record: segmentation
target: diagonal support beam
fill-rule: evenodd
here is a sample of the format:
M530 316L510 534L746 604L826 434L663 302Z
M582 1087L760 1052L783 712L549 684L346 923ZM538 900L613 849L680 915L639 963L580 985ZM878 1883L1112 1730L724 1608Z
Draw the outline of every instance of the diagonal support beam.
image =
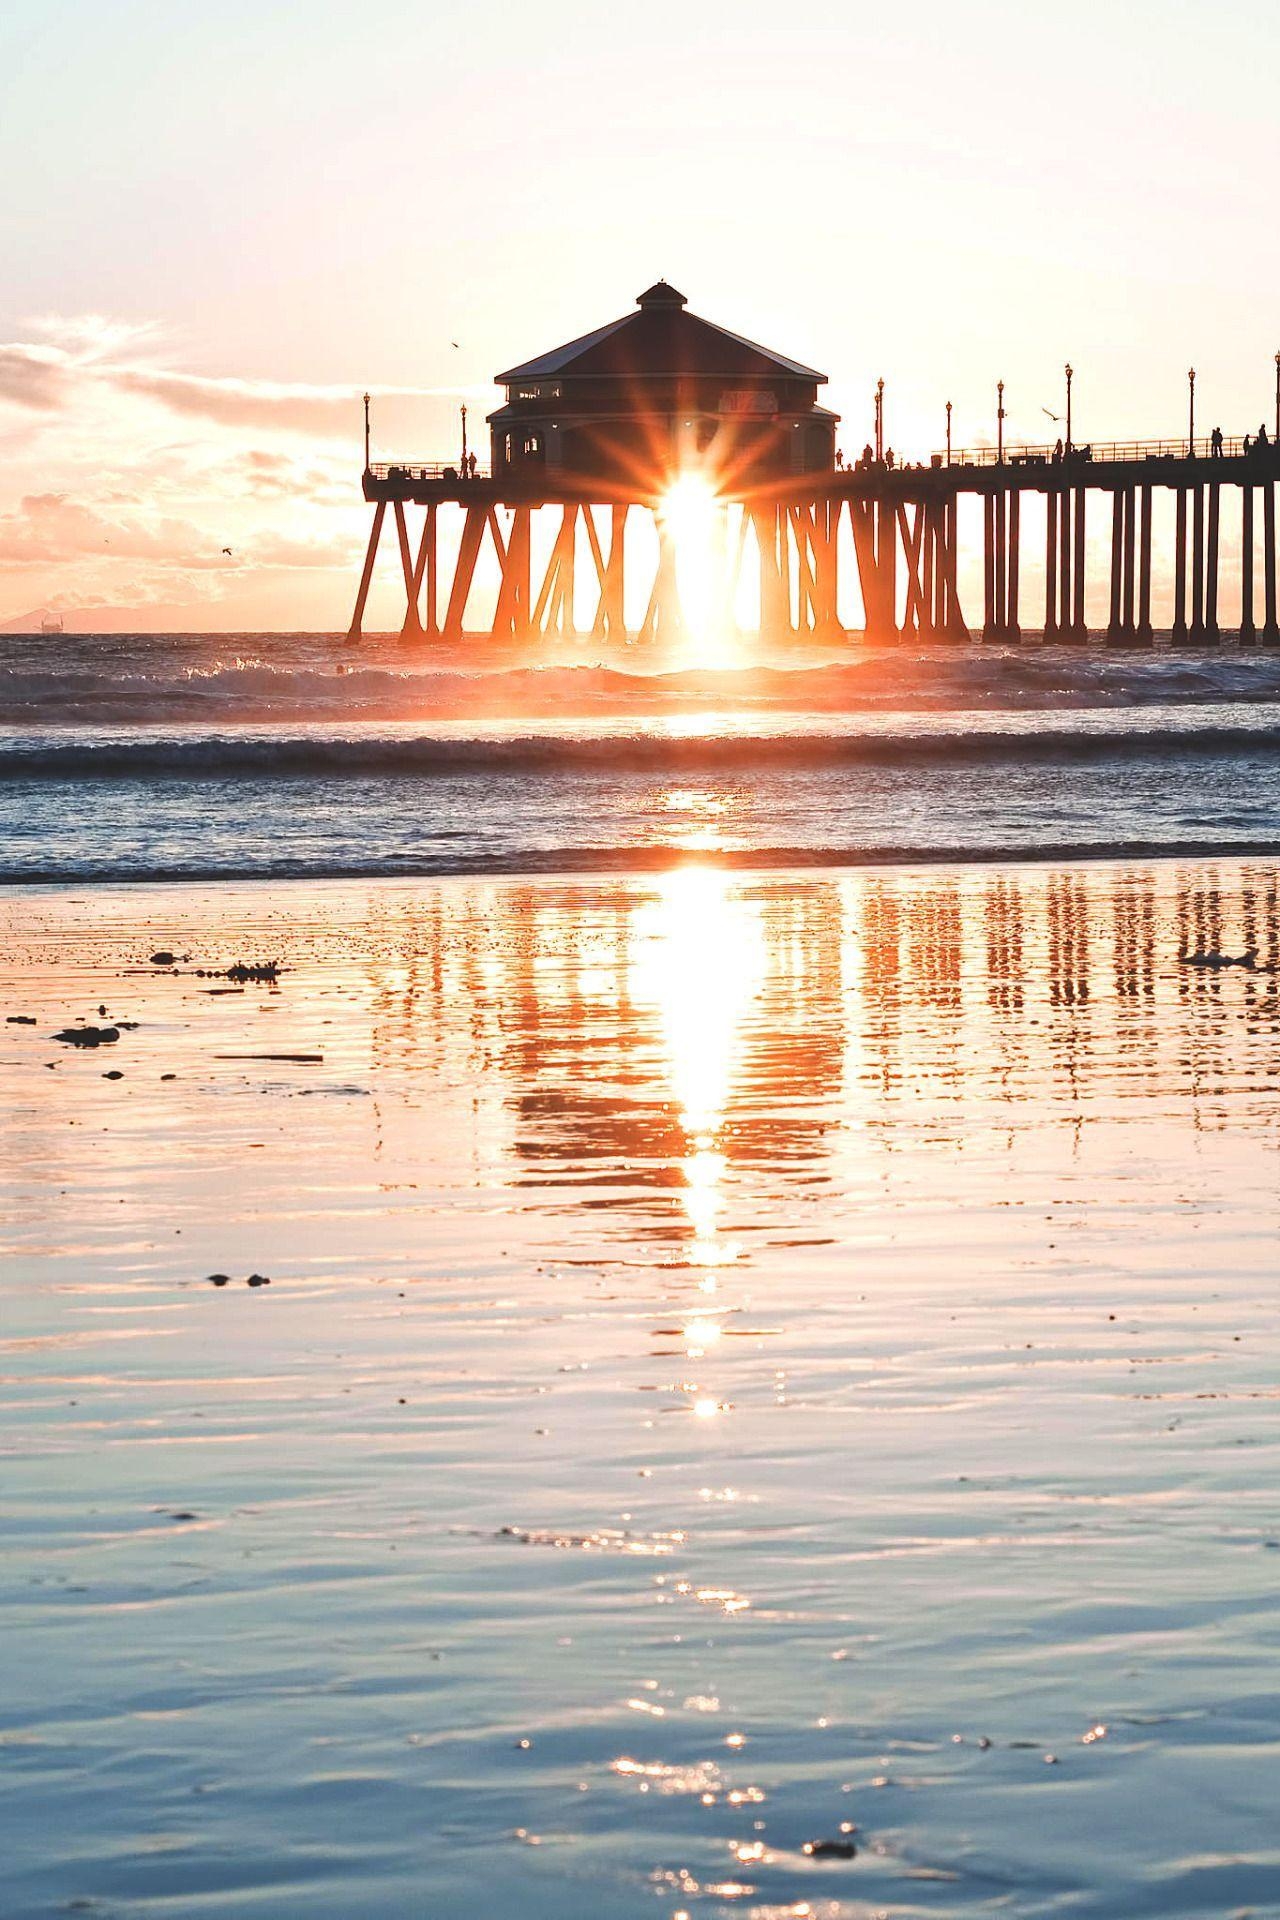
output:
M376 505L358 593L348 637L355 640L361 637L363 619L374 565L385 515L386 501L379 500Z

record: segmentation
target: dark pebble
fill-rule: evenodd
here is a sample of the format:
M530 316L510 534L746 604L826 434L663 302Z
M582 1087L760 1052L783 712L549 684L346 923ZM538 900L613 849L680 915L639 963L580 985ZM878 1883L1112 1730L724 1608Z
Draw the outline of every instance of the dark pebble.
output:
M18 1024L34 1026L38 1023L34 1016L17 1015L6 1016L7 1023L12 1024Z
M175 965L175 954L166 950L159 950L151 955L151 964L161 967L168 967Z
M216 1287L223 1287L229 1284L230 1276L224 1273L215 1273L208 1276L209 1282Z
M266 1286L271 1284L269 1277L257 1273L253 1273L248 1276L246 1284L250 1287L259 1287Z
M119 1040L119 1030L114 1027L100 1027L85 1026L65 1029L53 1035L55 1040L80 1047L96 1047L101 1044L113 1043Z
M816 1859L833 1859L850 1860L856 1857L857 1849L854 1841L846 1839L822 1840L805 1843L803 1851L808 1855Z
M122 1070L116 1069L106 1071L102 1077L111 1080L118 1080L124 1078Z
M161 1081L171 1081L177 1078L175 1073L169 1072L160 1076Z

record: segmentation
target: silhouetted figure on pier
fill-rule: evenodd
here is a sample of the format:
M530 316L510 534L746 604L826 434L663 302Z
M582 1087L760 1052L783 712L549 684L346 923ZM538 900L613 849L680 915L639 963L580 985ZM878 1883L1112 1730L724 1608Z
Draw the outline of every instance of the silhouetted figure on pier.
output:
M1211 434L1211 457L1216 458L1221 458L1223 453L1224 439L1221 427L1215 427Z
M1059 464L1063 461L1064 455L1064 443L1060 437L1056 440L1052 457L1054 464Z

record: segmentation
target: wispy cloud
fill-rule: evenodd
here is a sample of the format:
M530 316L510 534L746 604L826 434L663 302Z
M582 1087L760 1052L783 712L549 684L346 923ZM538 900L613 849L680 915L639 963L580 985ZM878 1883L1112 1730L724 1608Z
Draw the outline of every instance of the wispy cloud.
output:
M0 622L43 605L119 608L144 601L175 620L174 608L187 607L190 624L335 626L346 617L351 574L368 521L359 486L360 385L281 381L191 371L159 326L98 315L51 316L23 323L22 338L0 345ZM374 420L387 442L421 454L453 444L458 401L486 398L490 390L382 385L369 388L380 405Z
M174 413L236 427L260 427L323 436L352 429L364 390L385 401L456 400L486 397L488 387L429 387L289 382L196 374L166 363L162 330L152 325L113 322L100 315L71 317L46 316L29 324L37 339L0 344L0 401L39 411L70 410L94 386L154 402Z
M57 410L69 402L74 384L61 358L22 344L0 345L0 399L16 406L43 411Z

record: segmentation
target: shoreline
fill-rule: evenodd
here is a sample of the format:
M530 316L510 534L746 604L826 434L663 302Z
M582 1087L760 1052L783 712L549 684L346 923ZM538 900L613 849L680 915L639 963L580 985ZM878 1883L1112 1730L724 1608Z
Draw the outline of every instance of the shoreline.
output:
M792 872L840 874L890 870L1015 867L1024 870L1072 865L1140 864L1165 865L1179 862L1280 860L1279 836L1247 842L1191 841L1174 845L1147 843L1055 843L1048 846L1004 846L987 849L925 848L814 849L667 847L648 849L582 849L580 857L561 851L528 855L521 865L502 855L489 862L478 856L417 866L318 868L283 866L253 871L232 867L138 872L0 873L0 892L10 897L25 890L43 894L62 888L178 888L184 886L244 886L427 883L454 879L518 883L559 878L617 880L649 874L665 875L692 867L781 878Z

